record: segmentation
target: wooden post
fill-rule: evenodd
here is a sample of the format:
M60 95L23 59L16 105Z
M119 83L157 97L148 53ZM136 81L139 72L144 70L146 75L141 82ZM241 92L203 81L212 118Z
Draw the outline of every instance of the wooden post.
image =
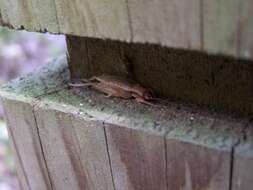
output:
M225 0L221 1L217 0L158 0L154 1L150 0L78 0L74 1L66 0L0 0L0 11L2 19L2 25L17 29L24 29L32 31L48 31L54 33L61 33L71 35L104 39L120 40L125 42L144 43L148 43L177 48L192 50L205 51L212 54L222 54L239 58L252 60L253 56L252 50L253 44L252 35L253 25L251 21L252 13L252 0Z
M233 159L234 161L233 170L233 174L232 185L233 189L239 189L250 190L252 186L253 181L253 177L252 173L253 169L252 163L253 157L253 148L252 144L253 140L252 136L253 134L253 129L252 120L246 127L242 136L240 144L236 145L234 149L234 155Z
M249 119L233 118L224 114L219 114L188 107L170 102L165 106L152 107L139 104L131 100L109 99L90 89L76 90L66 88L66 83L69 79L69 73L66 66L66 60L62 58L47 65L37 72L22 79L13 82L1 88L0 92L5 109L9 128L18 162L18 173L23 189L107 189L111 190L120 189L124 190L133 189L228 189L237 184L243 174L250 178L243 178L247 187L249 187L252 170L248 169L246 173L238 166L237 147L244 146L244 150L239 154L246 157L245 151L250 153L253 146L251 140L252 134L245 131L249 129ZM247 146L240 140L247 133ZM247 154L247 160L251 160L251 154ZM243 189L241 184L237 189Z
M0 88L0 94L4 106L13 148L16 158L21 188L25 190L62 190L66 189L87 190L151 190L158 189L213 190L252 189L253 134L252 129L253 97L253 45L252 0L155 0L33 0L0 0L0 25L14 29L67 34L68 57L57 58L38 71L16 80ZM108 74L130 78L147 88L153 89L157 96L163 99L156 107L139 104L132 100L123 100L115 98L109 98L89 88L79 89L70 89L67 85L71 78L85 78L102 74Z

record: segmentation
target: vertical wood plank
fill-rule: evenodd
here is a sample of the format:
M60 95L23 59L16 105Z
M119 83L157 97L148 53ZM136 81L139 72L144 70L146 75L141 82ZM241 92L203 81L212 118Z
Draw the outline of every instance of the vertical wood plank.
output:
M133 40L136 41L158 43L169 46L173 47L177 47L199 49L201 45L200 24L200 0L155 0L157 1L149 0L128 0L130 16L133 32Z
M227 0L222 1L218 0L203 0L203 25L204 45L204 49L212 53L220 53L237 56L238 52L237 51L238 38L238 34L239 4L240 0L231 0L227 1Z
M118 190L152 190L156 189L163 190L167 189L166 184L166 167L164 143L164 139L161 137L149 135L143 132L111 125L106 125L106 132L108 144L114 181L115 183L115 188Z
M55 32L55 33L59 32L58 23L56 16L56 11L55 7L54 0L47 0L43 1L37 0L1 0L0 4L1 6L1 10L4 23L12 26L15 28L21 28L23 27L28 30L38 31L40 30L44 31L45 29L51 32Z
M17 162L18 175L22 189L26 189L30 190L34 189L43 190L52 190L50 179L48 173L46 164L44 158L43 152L41 148L40 139L38 133L35 119L33 114L33 110L32 106L27 103L11 100L3 100L4 107L7 121L9 134L11 138L15 153Z
M59 27L57 17L56 8L54 0L42 0L44 1L38 0L25 0L32 3L33 11L33 15L31 16L35 17L36 23L37 21L39 25L39 29L43 31L47 31L55 33L58 33L59 31Z
M243 142L237 146L235 148L234 154L233 171L232 186L232 190L250 190L252 189L253 179L253 132L253 122L251 122L247 127L247 128L244 132Z
M84 38L73 36L67 35L66 38L66 42L68 50L68 57L69 69L71 74L71 78L78 78L78 79L83 78L87 78L91 75L89 75L90 71L89 65L90 65L88 57L88 53L87 40Z
M37 110L36 114L43 147L45 148L45 155L54 188L55 189L72 189L81 190L85 189L89 190L98 189L112 189L112 179L109 166L108 155L107 153L103 128L95 125L90 125L90 122L82 121L77 122L71 119L71 117L63 113L51 110Z
M49 171L52 181L53 189L74 189L79 190L84 189L88 189L87 183L87 179L82 168L81 162L79 156L80 155L73 132L69 128L70 125L61 125L56 115L53 111L45 110L37 110L36 115L37 121L42 144L44 148L44 152Z
M31 1L21 0L1 0L0 4L1 6L2 14L4 23L9 23L12 27L17 28L21 28L21 26L22 26L27 29L30 30L37 28L38 30L39 26L38 24L35 20L34 15L32 15L32 5Z
M251 0L242 0L240 1L239 12L240 16L238 26L238 30L239 40L238 38L239 43L238 46L239 50L239 54L238 56L246 58L253 58L253 23L252 19L253 13L253 1Z
M229 190L230 164L230 157L231 153L228 151L224 151L214 150L200 146L188 143L185 143L181 141L168 139L166 143L167 147L167 171L168 189L184 189L191 190L189 189L199 190L206 189L225 190Z
M61 31L67 34L73 34L83 36L97 37L104 38L109 38L127 41L131 40L130 39L130 29L128 21L127 9L126 4L124 0L87 0L76 0L72 1L66 0L55 0L60 27Z
M111 171L109 160L107 147L106 143L104 127L103 127L102 123L96 122L89 122L89 124L85 124L83 120L78 120L76 117L73 121L74 128L80 145L80 154L82 165L86 167L87 172L87 176L89 176L88 183L91 190L95 189L98 190L112 190L114 189Z

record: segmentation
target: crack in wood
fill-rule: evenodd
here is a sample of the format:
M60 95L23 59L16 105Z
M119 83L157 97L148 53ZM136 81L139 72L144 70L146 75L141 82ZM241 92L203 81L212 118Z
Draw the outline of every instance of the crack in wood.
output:
M108 140L107 135L105 123L104 122L102 123L105 137L106 149L108 157L110 170L112 181L114 190L116 190L114 177L113 174L112 166L110 153L109 150Z
M38 125L36 116L35 111L35 109L33 105L32 106L32 111L35 123L35 126L38 137L39 143L41 150L43 160L45 165L49 180L50 190L54 190L53 185L52 179L50 173L49 168L48 170L48 165L45 158L44 148L43 147L40 134ZM43 177L45 178L44 174L43 172Z
M231 151L230 158L231 156L230 161L230 167L229 184L229 190L233 190L233 181L234 175L235 159L235 154L236 148L240 146L242 143L246 142L247 138L247 134L246 132L248 128L249 128L251 123L253 120L253 119L249 119L249 120L243 127L241 131L241 135L239 136L241 136L236 143L232 146Z

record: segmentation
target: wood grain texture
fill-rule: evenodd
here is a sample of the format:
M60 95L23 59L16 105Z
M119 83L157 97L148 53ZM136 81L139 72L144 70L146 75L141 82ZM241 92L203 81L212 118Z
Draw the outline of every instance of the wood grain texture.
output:
M49 31L53 33L58 33L60 32L59 29L58 21L55 4L54 0L42 0L44 1L38 0L32 0L33 13L32 18L36 20L37 23L38 21L39 26L39 30L43 31L44 32ZM25 1L29 1L31 0L27 0Z
M128 0L130 16L130 20L132 25L133 37L133 41L146 42L156 43L172 47L180 47L192 49L200 49L201 44L200 25L200 0L155 0L157 1L149 0Z
M92 189L101 190L113 190L114 188L111 171L109 160L107 147L104 128L101 122L90 122L82 120L78 120L77 118L73 118L72 121L80 146L80 156L82 164L86 168L88 179L89 189L94 190Z
M0 10L2 17L2 24L11 28L42 32L47 31L55 33L60 33L78 36L117 40L129 42L142 43L152 43L168 47L180 48L192 50L204 50L209 53L216 53L241 58L252 59L253 42L252 37L253 25L251 21L252 13L252 0L226 0L222 1L218 0L116 0L75 0L71 1L67 0L0 0Z
M32 3L31 1L21 0L1 0L0 2L2 15L4 23L8 23L11 26L17 29L24 27L28 30L30 30L39 29L39 25L37 21L36 23L35 15L33 15L33 10Z
M115 182L115 188L118 190L152 190L156 189L163 190L167 189L166 184L166 164L165 157L164 140L162 137L150 135L144 133L140 131L124 128L117 126L106 125L106 133L107 137L108 145L111 161L111 165L113 174L113 178Z
M167 171L168 189L205 190L209 189L222 190L229 190L230 164L230 152L222 151L211 149L188 143L182 142L175 140L168 139L166 143L167 151Z
M129 190L156 189L195 189L199 190L214 189L231 190L233 185L244 187L252 187L252 167L248 165L252 163L252 132L253 128L249 118L233 117L229 115L201 109L170 102L156 106L141 105L131 100L123 100L116 98L107 98L93 90L86 89L80 90L66 88L62 81L68 81L69 77L64 59L57 59L43 68L21 79L15 80L0 88L0 94L6 102L11 102L5 104L9 127L16 126L12 137L18 160L22 160L18 166L22 189L33 189L31 184L38 182L32 178L40 179L44 170L41 163L46 163L47 169L46 173L50 181L51 189L46 186L48 190L83 189ZM45 89L57 87L62 89L49 94ZM42 149L44 156L42 162L39 156ZM31 126L37 126L36 131L31 130ZM24 162L22 156L22 152L26 153ZM41 184L45 186L43 177ZM39 147L35 143L39 140ZM36 154L32 152L40 151Z
M237 49L238 45L238 28L239 10L239 6L240 0L223 0L225 1L215 0L212 1L208 0L203 0L203 22L204 50L213 53L225 54L229 55L238 56L238 51Z
M35 119L33 114L33 110L31 105L27 103L16 101L3 99L3 103L5 110L6 117L9 129L9 134L11 138L16 158L17 164L17 170L21 188L25 190L30 190L34 189L43 190L52 190L50 178L48 174L47 167L45 162L42 148L40 142L40 138L39 138Z
M239 56L251 59L253 58L253 24L252 20L253 12L253 1L251 0L241 0L240 2L239 9L239 13L240 17L238 25L238 46Z
M79 122L63 113L51 110L39 110L36 111L36 116L41 137L42 144L45 149L45 158L48 165L50 175L52 179L53 189L72 189L81 190L85 189L89 190L98 189L113 189L111 176L105 142L104 131L102 127L91 125L85 121Z
M234 147L234 160L233 171L232 186L232 190L251 190L253 185L253 164L252 166L253 158L253 122L251 122L247 127L242 137L241 143Z
M0 1L3 23L5 24L15 28L16 29L24 29L32 31L47 31L47 30L51 32L58 33L59 32L58 23L56 16L56 12L55 5L53 0L47 0L43 1L39 0L2 0Z
M90 67L88 55L88 49L86 41L81 39L80 40L76 40L76 38L77 37L68 35L68 36L66 39L67 48L68 54L68 63L72 63L70 64L69 65L69 69L71 73L75 73L75 76L72 77L77 79L84 78L88 78L90 69L88 68Z
M77 0L73 1L63 0L55 0L61 32L68 34L73 34L83 36L89 36L103 38L110 38L128 41L130 40L130 29L128 21L127 8L126 4L124 0L92 0L94 1L86 0Z

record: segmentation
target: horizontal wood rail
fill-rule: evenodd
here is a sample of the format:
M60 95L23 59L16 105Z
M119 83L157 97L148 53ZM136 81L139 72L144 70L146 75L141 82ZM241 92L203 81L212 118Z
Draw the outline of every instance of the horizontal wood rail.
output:
M42 32L47 31L54 33L59 33L79 36L118 40L126 42L136 42L156 44L168 47L205 51L209 53L223 54L242 58L253 59L253 26L252 22L253 10L253 4L252 0L181 0L110 0L78 0L74 1L68 0L0 0L0 24L17 29L25 29L31 31L38 31Z
M65 86L70 79L65 57L51 61L50 64L27 76L18 79L2 87L0 91L6 114L11 138L18 162L18 173L23 189L61 190L68 189L99 189L103 190L130 189L152 190L157 189L218 189L226 190L235 189L252 189L253 171L252 165L253 157L253 123L251 118L237 118L224 114L199 109L170 102L165 106L162 104L157 107L142 105L130 100L123 100L115 98L107 98L103 95L87 88L81 89L70 89Z

